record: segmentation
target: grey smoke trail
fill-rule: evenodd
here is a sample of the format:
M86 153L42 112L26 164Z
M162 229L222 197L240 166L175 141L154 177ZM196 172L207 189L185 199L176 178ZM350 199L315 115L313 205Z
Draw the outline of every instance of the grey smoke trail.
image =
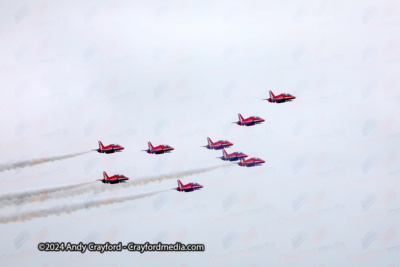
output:
M77 185L72 187L57 187L48 189L28 191L21 196L16 193L0 196L0 208L10 205L21 205L21 203L47 200L71 197L84 194L98 194L107 191L117 190L121 188L128 188L147 184L153 182L160 182L171 179L179 179L184 177L208 172L225 167L229 167L231 165L220 165L218 166L191 170L169 174L164 175L152 176L145 178L135 179L131 182L124 183L117 185L106 185L94 184L94 183L82 186L86 184Z
M0 164L0 172L4 172L3 171L27 167L41 164L54 161L62 160L75 157L92 152L92 149L91 151L87 151L78 153L64 155L49 157L45 158L28 160L7 164Z
M139 186L148 184L154 182L161 182L165 180L176 179L180 179L189 176L198 174L205 173L219 169L224 167L231 166L229 165L219 165L219 166L197 169L180 172L169 174L153 176L143 178L135 179L134 177L132 182L122 183L117 186L107 185L99 186L96 184L80 188L69 190L66 196L72 196L84 194L89 193L93 193L97 194L102 192L115 190L121 188L127 188Z
M52 215L59 215L63 214L70 213L81 210L96 207L117 203L121 203L127 201L139 199L152 196L158 194L165 192L170 190L164 190L150 193L146 193L138 195L127 195L119 197L87 202L79 203L68 205L63 205L50 208L27 212L22 213L8 216L4 216L0 217L0 223L5 224L13 222L20 222L29 221L36 218L41 218L46 217Z
M10 205L22 205L26 202L40 201L44 201L48 199L49 194L59 193L52 196L51 198L55 198L60 195L64 192L73 189L77 189L84 186L95 183L94 181L88 182L76 184L58 186L41 189L35 189L19 192L14 192L3 195L0 196L0 209Z
M212 167L197 169L180 172L169 174L154 176L152 176L135 180L133 183L129 183L123 184L123 187L128 187L142 185L147 185L148 183L157 182L161 182L165 180L176 179L180 179L185 177L188 176L205 173L219 169L235 164L234 162L233 164L227 165L220 165Z

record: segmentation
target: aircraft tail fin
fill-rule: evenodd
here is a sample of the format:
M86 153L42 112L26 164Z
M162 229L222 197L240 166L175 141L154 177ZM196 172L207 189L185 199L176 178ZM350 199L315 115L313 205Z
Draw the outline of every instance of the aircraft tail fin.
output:
M104 146L103 145L101 141L98 141L99 147L99 149L103 149Z
M152 142L148 142L148 146L149 150L152 150L154 148L152 144L150 143Z
M241 121L242 123L244 119L240 113L238 115L240 123Z
M275 98L275 96L271 90L270 89L269 94L271 99L274 98Z
M210 138L208 137L207 136L208 144L211 145L212 145L212 142Z
M103 176L104 180L107 180L109 178L106 172L104 170L103 172Z
M223 149L223 157L227 157L227 151L226 153L225 149Z
M180 180L177 180L179 190L180 189L184 186L183 185Z

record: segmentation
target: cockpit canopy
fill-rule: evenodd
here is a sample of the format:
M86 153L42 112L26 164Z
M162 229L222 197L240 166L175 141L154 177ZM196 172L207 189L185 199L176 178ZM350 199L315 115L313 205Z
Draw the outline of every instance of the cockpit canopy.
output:
M224 140L220 140L220 142L228 142L230 141Z
M192 183L192 185L200 185L197 183Z
M116 176L123 177L127 177L121 174L116 174Z
M110 144L113 146L121 146L118 144Z
M171 146L164 144L163 144L160 146L169 147Z

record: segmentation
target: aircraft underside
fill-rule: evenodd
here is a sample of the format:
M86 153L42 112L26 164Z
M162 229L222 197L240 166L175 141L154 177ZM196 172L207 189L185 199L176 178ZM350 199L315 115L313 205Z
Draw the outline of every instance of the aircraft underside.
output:
M202 188L194 188L186 189L180 188L182 189L177 188L176 187L177 191L184 192L191 192L196 190L200 190Z
M155 152L150 152L153 154L159 154L170 153L170 151L159 151Z
M247 123L243 125L245 126L251 126L262 123L260 122L250 122L252 123Z
M123 180L119 180L115 181L106 181L102 183L114 184L121 183L125 183L125 181Z
M219 146L217 147L211 147L210 149L216 150L220 150L224 148L224 146Z
M104 150L99 153L103 153L110 154L110 153L123 152L121 150Z
M186 189L182 191L186 192L190 192L201 189L199 188L195 188L197 189L190 188L192 189Z
M236 158L227 158L222 160L229 161L237 161L243 158L234 157Z
M255 163L251 164L243 164L239 166L246 167L250 167L259 166L262 164L260 163Z

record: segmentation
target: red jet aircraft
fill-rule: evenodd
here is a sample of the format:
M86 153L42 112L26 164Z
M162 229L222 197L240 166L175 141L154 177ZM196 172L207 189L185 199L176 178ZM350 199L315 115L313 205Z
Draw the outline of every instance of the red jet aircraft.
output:
M101 181L103 183L115 184L116 183L122 183L130 179L123 175L117 174L113 176L109 177L106 172L103 172L103 179L97 181Z
M100 153L106 153L106 154L118 152L123 152L121 151L125 148L121 146L116 144L112 144L107 146L103 146L102 142L100 140L99 143L99 149L95 150L98 151Z
M295 99L296 99L296 97L292 95L288 94L282 94L275 96L272 91L269 91L270 98L266 99L262 99L264 100L268 100L271 103L280 103L289 102Z
M189 192L203 188L203 186L198 184L199 183L189 183L185 185L182 184L180 180L178 180L178 187L173 189L182 192Z
M229 154L223 148L223 156L221 157L217 157L225 161L236 161L247 157L249 156L241 152L236 152Z
M150 154L159 154L170 153L174 148L168 145L160 145L156 147L152 147L154 146L150 143L152 142L148 142L148 148L147 150L143 150L141 151L145 151Z
M259 124L265 121L265 120L259 117L253 116L250 117L246 119L244 119L240 113L238 114L239 120L238 122L232 122L242 126L252 126L258 124Z
M234 144L226 140L220 140L214 143L213 143L209 137L207 137L208 142L208 146L202 146L205 147L209 149L213 149L218 150L222 149L226 147L229 147L233 145Z
M252 158L248 159L241 159L239 163L238 164L239 166L246 167L251 167L260 165L264 163L265 163L265 161L259 158Z

